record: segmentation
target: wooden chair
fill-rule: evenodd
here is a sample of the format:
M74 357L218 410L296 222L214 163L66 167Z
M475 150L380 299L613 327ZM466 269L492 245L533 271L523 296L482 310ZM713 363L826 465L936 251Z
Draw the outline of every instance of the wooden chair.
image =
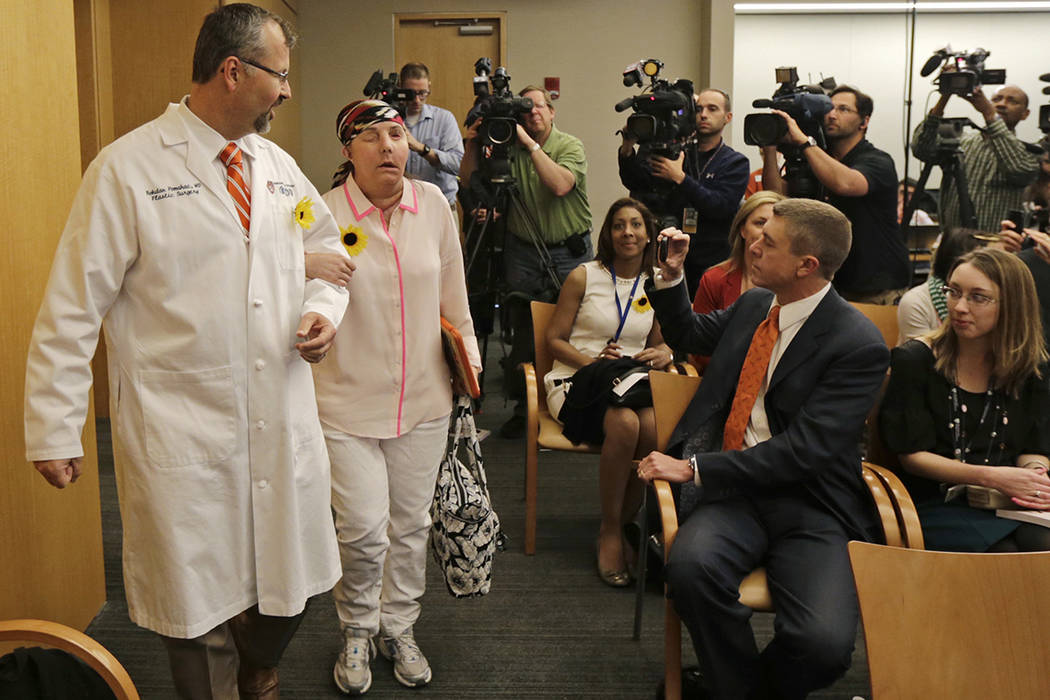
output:
M0 620L0 642L31 642L53 648L61 649L85 662L103 678L118 700L139 700L139 695L128 673L121 663L103 646L87 635L77 630L58 623L32 619Z
M892 471L864 462L863 476L880 518L886 543L899 547L923 547L923 542L917 514L911 499L903 485ZM698 378L651 372L650 379L653 393L657 438L657 450L663 451L700 383ZM679 700L681 696L681 623L669 596L665 601L665 699ZM664 555L667 560L678 529L678 519L673 494L669 482L657 480L653 484L657 494L664 540ZM770 612L774 610L767 583L765 569L759 568L747 576L740 585L740 602L756 611Z
M538 383L551 370L553 359L546 342L546 330L555 308L554 304L532 301L531 306L535 353L535 364L527 363L522 364L525 376L527 408L525 483L526 517L524 550L527 555L535 554L536 544L538 455L540 448L581 453L600 453L600 445L575 445L562 434L562 427L551 415L546 403L546 392Z
M1050 698L1050 646L1046 641L1046 627L1050 617L1050 597L1046 593L1046 582L1050 580L1050 552L998 554L981 554L923 551L849 542L849 552L855 578L865 636L873 700L925 700L929 698L1039 700Z
M896 305L884 305L854 302L849 302L875 324L882 335L887 347L892 349L897 345L899 330Z

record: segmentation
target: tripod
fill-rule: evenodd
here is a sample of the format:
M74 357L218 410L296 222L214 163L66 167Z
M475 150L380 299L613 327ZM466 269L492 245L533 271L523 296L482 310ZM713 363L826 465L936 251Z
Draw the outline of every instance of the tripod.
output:
M961 225L973 229L977 229L977 217L969 191L960 137L963 126L969 125L980 130L973 122L966 118L944 119L941 125L936 155L932 160L925 161L913 193L909 196L905 187L905 200L900 224L908 236L911 232L911 219L923 193L930 174L934 166L940 167L942 172L941 189L942 203L944 194L954 181L958 198L959 218ZM940 217L943 221L943 208Z
M508 289L504 272L503 259L507 235L507 215L513 212L522 226L522 232L535 251L543 269L542 290L539 300L553 301L562 286L546 244L539 234L539 226L533 214L526 206L516 182L511 175L498 175L486 180L476 173L472 189L477 195L477 208L486 210L483 218L471 217L464 239L464 252L469 304L477 335L481 337L481 353L482 372L479 380L483 396L489 337L494 330L496 308L500 310L501 331L505 338L511 330L511 357L531 355L532 337L522 337L521 324L511 323L511 314L529 315L528 303L538 297L524 292Z

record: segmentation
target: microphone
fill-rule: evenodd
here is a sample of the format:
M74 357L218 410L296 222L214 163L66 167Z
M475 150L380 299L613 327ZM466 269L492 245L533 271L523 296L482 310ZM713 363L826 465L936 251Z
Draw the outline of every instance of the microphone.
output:
M1042 93L1050 95L1050 86L1046 86L1042 89Z
M947 56L947 52L945 49L941 49L932 55L925 63L920 71L921 77L926 77L936 70L937 68Z
M773 108L774 104L773 100L767 99L757 99L752 102L753 108Z
M630 107L633 103L634 97L629 97L624 99L617 103L614 108L616 112L620 112L624 111Z
M1045 73L1041 75L1040 75L1038 79L1043 82L1050 82L1050 73Z

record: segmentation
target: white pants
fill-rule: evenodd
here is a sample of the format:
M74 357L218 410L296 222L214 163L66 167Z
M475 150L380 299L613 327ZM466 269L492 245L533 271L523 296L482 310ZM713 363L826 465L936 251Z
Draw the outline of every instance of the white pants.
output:
M439 466L447 439L450 417L446 416L420 424L399 438L381 439L361 438L324 426L324 432L332 468L332 501L343 573L333 592L336 608L342 627L395 636L413 626L420 613L420 600L425 590L426 546L431 523L430 510Z

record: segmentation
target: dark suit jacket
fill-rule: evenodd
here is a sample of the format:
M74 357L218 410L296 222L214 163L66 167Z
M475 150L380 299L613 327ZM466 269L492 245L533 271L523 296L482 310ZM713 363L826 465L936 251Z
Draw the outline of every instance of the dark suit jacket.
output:
M869 540L877 530L873 508L861 474L859 446L865 420L875 400L889 364L889 352L876 326L831 289L804 323L778 363L764 399L772 438L748 449L721 452L722 434L753 332L767 315L774 294L760 287L746 292L728 309L701 316L692 311L683 285L656 291L650 282L647 289L666 341L673 348L712 357L699 388L673 434L667 450L672 454L699 456L701 484L700 503L800 486L843 523L850 536Z

